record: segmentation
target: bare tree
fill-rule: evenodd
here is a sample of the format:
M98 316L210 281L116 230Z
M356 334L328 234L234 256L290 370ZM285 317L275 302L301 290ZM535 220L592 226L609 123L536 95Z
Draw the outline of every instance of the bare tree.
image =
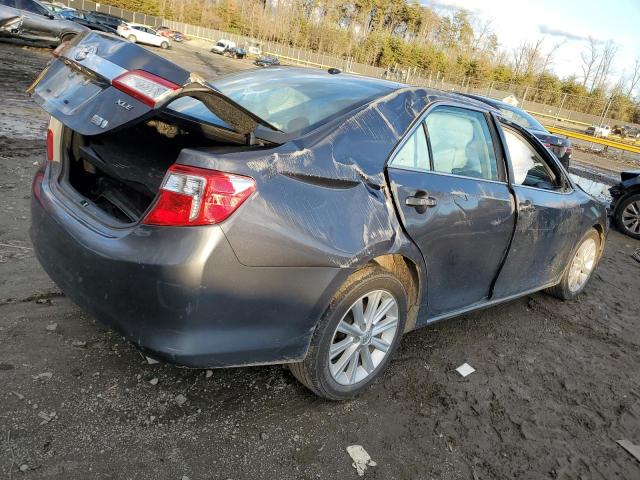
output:
M627 95L630 99L633 92L636 87L640 81L640 56L635 59L631 77L628 84Z
M587 50L581 53L583 80L582 86L586 88L587 84L593 75L598 61L600 57L600 54L597 40L590 36L589 35Z
M617 51L617 47L613 41L609 40L602 48L600 58L592 80L590 90L591 92L602 89L606 86L606 82L611 70L611 67Z
M547 69L553 64L553 57L558 49L563 46L566 42L566 40L562 41L554 44L544 57L542 64L541 73L542 74L546 73Z

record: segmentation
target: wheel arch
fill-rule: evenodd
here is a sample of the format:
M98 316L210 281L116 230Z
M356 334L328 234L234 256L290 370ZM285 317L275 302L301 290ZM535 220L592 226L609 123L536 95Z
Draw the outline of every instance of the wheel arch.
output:
M391 273L398 278L405 287L407 294L407 319L405 325L405 332L412 331L415 327L419 309L421 302L421 295L424 283L421 279L421 272L424 276L424 269L420 269L418 265L415 261L408 257L399 253L390 253L377 256L371 259L366 265L378 265Z

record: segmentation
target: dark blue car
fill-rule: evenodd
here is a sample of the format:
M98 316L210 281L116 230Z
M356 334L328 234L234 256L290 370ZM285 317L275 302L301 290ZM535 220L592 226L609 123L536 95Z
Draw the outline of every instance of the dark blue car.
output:
M531 134L487 104L463 96L342 73L281 67L243 72L207 82L135 44L93 32L62 49L32 89L34 99L52 115L48 137L48 160L33 180L31 237L41 264L63 291L83 308L124 335L148 356L195 368L287 363L296 377L318 395L335 400L351 397L369 385L388 363L403 334L418 327L545 289L561 299L573 299L585 289L602 253L608 226L605 208L575 185L557 159Z

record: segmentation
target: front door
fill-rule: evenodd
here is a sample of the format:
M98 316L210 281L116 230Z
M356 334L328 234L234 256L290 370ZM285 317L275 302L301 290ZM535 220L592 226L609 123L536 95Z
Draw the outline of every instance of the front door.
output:
M504 161L494 148L496 136L492 119L482 111L464 107L440 105L430 110L423 121L409 133L394 154L388 168L388 174L392 192L406 230L419 247L425 259L427 275L426 298L428 317L433 318L483 302L488 298L494 280L505 257L514 228L515 206L506 181Z

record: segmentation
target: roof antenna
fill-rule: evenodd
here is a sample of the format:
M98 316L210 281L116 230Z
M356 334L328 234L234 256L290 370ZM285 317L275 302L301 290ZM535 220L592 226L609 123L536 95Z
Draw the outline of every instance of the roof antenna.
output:
M332 67L328 69L328 73L333 75L336 74L340 74L341 72L341 70L337 68L333 67Z

